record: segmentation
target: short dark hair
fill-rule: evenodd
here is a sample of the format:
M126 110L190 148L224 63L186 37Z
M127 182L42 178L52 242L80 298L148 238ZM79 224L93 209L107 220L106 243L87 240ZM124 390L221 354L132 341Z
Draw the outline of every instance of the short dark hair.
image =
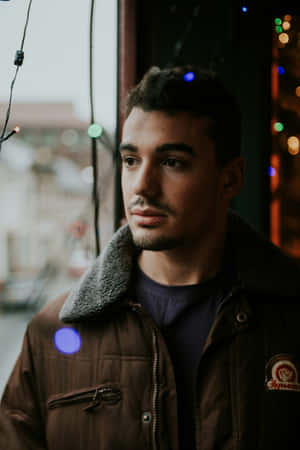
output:
M155 66L150 68L139 83L128 93L125 105L125 117L127 118L133 108L137 107L147 111L161 111L171 115L180 112L186 112L196 116L206 116L212 119L212 124L206 133L216 141L216 160L219 165L223 166L236 157L240 155L241 120L239 107L232 93L228 91L218 77L216 73L193 65L185 65L177 67L161 69Z

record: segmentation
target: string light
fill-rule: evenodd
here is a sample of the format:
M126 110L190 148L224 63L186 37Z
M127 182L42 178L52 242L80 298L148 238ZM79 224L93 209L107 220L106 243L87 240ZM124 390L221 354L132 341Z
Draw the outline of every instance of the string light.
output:
M276 175L276 171L274 167L270 166L269 165L268 175L272 177Z
M275 25L275 31L279 34L280 32L281 34L283 30L281 26L277 25L276 27Z
M285 69L281 66L278 66L278 73L279 75L283 75L285 73Z
M285 15L284 18L285 21L291 21L292 20L292 16L288 14L289 15Z
M88 135L92 138L96 139L100 137L102 137L101 136L103 132L103 127L98 124L93 123L93 124L90 125L88 129Z
M291 27L291 26L290 22L286 21L285 20L282 24L282 27L284 31L286 31L290 29Z
M74 146L78 143L79 139L79 136L77 131L73 129L67 129L63 131L61 135L61 140L64 145L68 147L70 147Z
M288 152L292 155L297 155L299 152L299 139L295 136L290 136L287 141L288 145Z
M300 96L300 86L297 86L296 89L296 94L299 98Z
M246 8L248 7L244 6L242 8L242 12L245 13L246 13L248 9Z
M282 24L282 20L279 18L275 18L274 23L275 21L275 25L281 25Z
M282 132L284 129L284 125L280 122L275 122L273 126L273 129L277 132Z
M281 34L280 33L278 37L279 41L283 44L287 44L289 41L289 37L287 33L282 33Z
M16 51L14 63L17 66L15 72L13 79L10 86L10 93L8 106L6 114L6 118L2 129L0 135L0 152L1 150L1 146L2 142L6 141L11 135L20 131L19 127L16 127L12 132L5 136L6 131L10 116L11 111L12 99L13 91L15 83L19 70L23 63L24 57L24 51L23 51L29 20L32 2L32 0L29 0L24 30L21 44L20 49Z
M194 80L195 76L196 75L192 72L188 72L183 76L185 77L183 77L186 82L190 82Z
M4 137L0 139L0 145L7 140L14 134L16 134L20 132L20 128L21 127L17 126L12 130Z

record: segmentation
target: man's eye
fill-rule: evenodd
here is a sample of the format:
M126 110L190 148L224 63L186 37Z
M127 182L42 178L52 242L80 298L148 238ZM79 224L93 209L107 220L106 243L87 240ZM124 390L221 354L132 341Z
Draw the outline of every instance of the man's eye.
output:
M128 156L122 158L123 165L125 165L127 167L131 167L135 164L136 160L135 158Z
M184 167L184 162L175 158L169 158L165 160L163 164L167 166L167 167L174 168L180 168Z

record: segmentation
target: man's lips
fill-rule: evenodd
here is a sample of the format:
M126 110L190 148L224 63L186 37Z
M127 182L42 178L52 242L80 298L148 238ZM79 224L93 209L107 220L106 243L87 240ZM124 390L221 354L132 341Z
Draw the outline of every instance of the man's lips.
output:
M166 214L158 210L150 208L144 209L136 208L134 208L130 211L132 215L143 216L150 217L148 216L155 217L162 217L166 216Z
M134 208L130 211L136 221L138 225L146 225L150 226L157 225L161 224L167 216L166 214L158 210L149 208L146 209Z

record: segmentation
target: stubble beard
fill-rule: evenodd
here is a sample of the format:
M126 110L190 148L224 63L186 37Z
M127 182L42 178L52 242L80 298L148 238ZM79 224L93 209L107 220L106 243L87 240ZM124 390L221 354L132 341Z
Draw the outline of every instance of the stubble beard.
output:
M159 236L151 236L151 232L142 234L136 233L132 230L133 241L136 247L142 250L157 251L161 251L174 249L180 246L182 243L180 238L177 238L163 235Z

